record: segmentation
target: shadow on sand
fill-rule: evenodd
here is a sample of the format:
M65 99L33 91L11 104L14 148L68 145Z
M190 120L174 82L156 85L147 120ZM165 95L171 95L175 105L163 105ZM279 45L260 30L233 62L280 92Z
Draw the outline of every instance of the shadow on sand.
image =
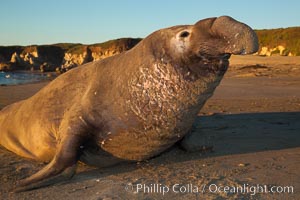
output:
M291 148L300 147L300 112L286 112L282 113L256 113L228 114L224 115L219 114L211 116L202 116L197 118L192 132L189 136L186 142L194 148L198 148L202 146L213 146L213 152L208 152L203 154L203 152L185 152L178 148L172 148L166 152L150 161L154 164L162 164L168 159L168 163L183 162L188 160L201 159L212 157L239 154L251 153L272 150L277 150ZM128 172L136 169L136 165L120 165L107 169L96 169L80 173L76 175L75 182L92 178L108 176L108 175ZM101 170L101 176L99 173Z
M214 150L213 155L225 155L249 153L268 150L276 150L296 147L300 147L300 112L278 112L274 113L250 113L238 114L218 115L197 117L192 134L188 136L187 143L192 146L202 145L207 146L213 146Z

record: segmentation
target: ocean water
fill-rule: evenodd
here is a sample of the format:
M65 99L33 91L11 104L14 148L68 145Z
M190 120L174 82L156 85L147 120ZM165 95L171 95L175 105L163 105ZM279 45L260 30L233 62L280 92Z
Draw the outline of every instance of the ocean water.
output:
M41 73L31 72L26 71L16 72L6 72L0 71L0 86L7 85L16 85L30 83L38 82L42 80L47 80L50 78L46 75L48 74Z

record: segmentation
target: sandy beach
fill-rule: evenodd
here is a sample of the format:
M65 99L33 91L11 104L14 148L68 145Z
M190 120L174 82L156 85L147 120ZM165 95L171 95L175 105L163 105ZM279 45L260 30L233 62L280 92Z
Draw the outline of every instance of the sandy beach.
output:
M222 199L300 199L300 57L283 57L233 56L230 61L231 65L222 82L215 92L213 97L207 102L196 120L190 139L195 143L200 143L209 148L193 152L186 152L178 145L161 155L147 161L101 169L94 168L80 164L77 170L77 174L69 181L31 191L16 193L12 192L17 180L27 177L40 169L44 164L24 159L0 147L0 199L100 199ZM40 82L42 83L0 87L0 108L31 96L50 82Z

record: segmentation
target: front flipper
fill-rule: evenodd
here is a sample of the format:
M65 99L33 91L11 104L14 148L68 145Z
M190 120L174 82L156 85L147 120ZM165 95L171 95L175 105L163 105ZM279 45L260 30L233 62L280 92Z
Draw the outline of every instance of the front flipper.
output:
M184 150L188 152L209 152L213 151L213 145L214 147L213 141L214 135L212 132L205 130L197 129L197 128L194 124L193 126L187 135L185 135L183 139L179 142L179 146Z
M63 180L69 179L75 174L77 162L78 161L80 146L83 140L82 136L75 134L69 134L64 137L59 144L56 154L50 163L45 166L45 167L35 174L31 176L20 181L17 185L16 192L18 192L35 189L53 184Z

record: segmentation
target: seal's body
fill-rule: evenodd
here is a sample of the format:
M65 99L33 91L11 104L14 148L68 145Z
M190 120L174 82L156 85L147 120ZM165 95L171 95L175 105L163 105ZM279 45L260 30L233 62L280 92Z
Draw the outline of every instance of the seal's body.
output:
M65 170L75 165L80 160L90 165L107 166L129 160L143 160L157 155L170 147L184 136L191 127L198 112L220 82L228 66L228 60L231 54L243 54L257 52L257 38L253 30L246 25L236 21L229 17L221 17L202 20L193 25L176 26L154 32L129 51L97 62L89 63L74 69L60 76L32 97L6 107L0 113L0 144L21 156L50 163L38 173L22 181L19 185L26 185L42 181L50 177L58 175Z

